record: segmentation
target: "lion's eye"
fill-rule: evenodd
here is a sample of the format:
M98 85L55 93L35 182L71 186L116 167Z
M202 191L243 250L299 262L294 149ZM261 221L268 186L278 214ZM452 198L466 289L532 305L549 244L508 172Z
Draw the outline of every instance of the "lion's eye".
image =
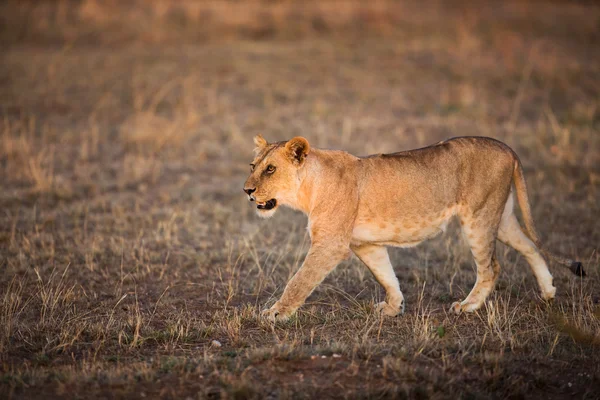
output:
M271 174L275 172L276 169L275 166L271 165L269 165L266 170L267 172L267 173Z
M254 164L250 164L250 168L251 172L254 172L255 166Z

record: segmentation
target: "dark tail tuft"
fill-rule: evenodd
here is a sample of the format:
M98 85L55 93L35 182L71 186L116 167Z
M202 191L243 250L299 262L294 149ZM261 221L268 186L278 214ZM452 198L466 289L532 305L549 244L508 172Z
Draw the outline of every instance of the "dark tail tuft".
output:
M581 277L585 277L586 275L581 262L575 261L570 265L570 270L576 275Z

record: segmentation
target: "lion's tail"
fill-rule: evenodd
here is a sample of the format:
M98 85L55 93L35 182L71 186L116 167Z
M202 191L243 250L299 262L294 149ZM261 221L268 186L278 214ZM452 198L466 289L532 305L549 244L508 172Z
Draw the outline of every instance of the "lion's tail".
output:
M535 228L529 202L526 184L521 164L518 158L516 157L513 175L513 179L516 190L517 199L522 212L526 230L526 234L546 257L551 259L558 263L568 267L574 274L582 277L586 275L581 262L570 259L551 253L543 247Z

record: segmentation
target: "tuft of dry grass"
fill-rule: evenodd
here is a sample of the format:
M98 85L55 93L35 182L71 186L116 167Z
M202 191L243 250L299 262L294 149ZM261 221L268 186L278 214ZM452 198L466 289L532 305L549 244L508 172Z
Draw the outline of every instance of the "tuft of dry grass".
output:
M257 398L272 397L317 398L339 397L476 398L598 398L600 383L600 258L599 254L600 140L597 7L585 4L524 2L482 3L476 10L466 3L377 2L194 2L190 1L122 2L79 1L3 2L0 6L0 42L4 44L0 78L0 396L10 398L85 397ZM390 255L407 301L407 313L398 318L379 318L373 308L386 294L355 257L333 271L289 323L273 325L260 318L260 310L274 302L301 263L309 247L305 216L283 209L269 221L259 220L241 192L256 132L274 141L304 135L317 147L340 148L360 155L409 149L459 135L488 135L504 141L516 150L524 164L535 218L546 246L584 261L589 278L582 280L551 264L558 292L553 304L542 303L526 261L499 243L497 253L503 269L496 289L479 312L457 317L447 312L449 305L467 294L476 278L471 256L453 223L446 234L411 250L392 249Z

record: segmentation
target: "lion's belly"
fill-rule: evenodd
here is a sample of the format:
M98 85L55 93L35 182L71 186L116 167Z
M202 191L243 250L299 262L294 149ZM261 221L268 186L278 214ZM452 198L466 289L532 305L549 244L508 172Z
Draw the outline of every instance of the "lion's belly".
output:
M454 214L454 209L449 209L431 216L427 216L417 219L398 218L394 220L387 220L376 218L358 218L353 229L352 238L352 243L357 245L367 243L386 245L390 246L407 247L414 246L425 240L432 238L445 231L448 223Z

